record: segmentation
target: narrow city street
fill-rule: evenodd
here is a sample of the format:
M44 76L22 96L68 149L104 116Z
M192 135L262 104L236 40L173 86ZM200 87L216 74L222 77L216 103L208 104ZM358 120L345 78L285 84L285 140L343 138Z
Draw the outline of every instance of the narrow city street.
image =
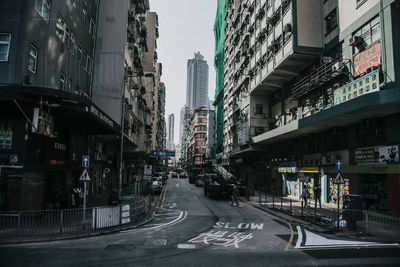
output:
M338 240L333 236L322 236L281 220L245 203L241 203L240 207L231 206L228 199L214 199L204 196L203 189L188 183L187 179L170 179L166 188L161 195L162 199L152 221L142 227L113 234L86 238L51 242L4 245L0 249L1 266L112 266L116 265L139 266L250 266L331 265L365 265L400 264L399 248L394 244L390 245L345 240Z

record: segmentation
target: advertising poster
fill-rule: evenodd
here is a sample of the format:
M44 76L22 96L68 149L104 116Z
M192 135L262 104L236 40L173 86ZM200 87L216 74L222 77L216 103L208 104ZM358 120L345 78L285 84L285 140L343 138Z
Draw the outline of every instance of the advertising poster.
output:
M358 79L339 88L334 91L334 104L335 106L363 95L374 92L379 91L379 70L376 70Z

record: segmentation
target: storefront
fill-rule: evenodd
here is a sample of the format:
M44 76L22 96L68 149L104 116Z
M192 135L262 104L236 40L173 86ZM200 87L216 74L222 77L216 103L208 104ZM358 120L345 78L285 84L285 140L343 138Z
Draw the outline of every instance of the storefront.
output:
M282 194L296 198L300 198L300 194L299 179L298 180L299 173L298 169L296 166L296 162L281 162L278 167L277 170L280 175L282 178L283 189Z
M301 167L300 170L300 174L299 179L302 184L301 186L306 185L308 190L310 194L310 199L313 200L315 199L314 194L314 187L316 186L320 186L321 182L320 181L320 175L319 168L317 167Z

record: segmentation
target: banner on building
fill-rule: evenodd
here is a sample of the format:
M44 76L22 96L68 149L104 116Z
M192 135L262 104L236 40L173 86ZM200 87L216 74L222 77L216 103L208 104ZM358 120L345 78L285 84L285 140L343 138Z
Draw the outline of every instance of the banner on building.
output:
M379 91L379 70L376 70L358 79L339 88L334 91L334 104L335 106L343 103L363 95L374 92Z
M358 76L366 72L368 68L375 66L379 66L381 63L381 43L377 43L371 47L361 52L354 56L354 76Z
M354 160L356 164L381 163L399 163L399 149L397 145L393 146L384 146L376 147L360 148L355 150L354 155Z

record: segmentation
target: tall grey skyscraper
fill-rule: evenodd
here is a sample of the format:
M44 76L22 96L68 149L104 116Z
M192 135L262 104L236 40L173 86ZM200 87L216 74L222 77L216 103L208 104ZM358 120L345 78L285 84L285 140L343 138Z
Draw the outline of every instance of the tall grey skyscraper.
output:
M187 67L187 80L186 103L186 107L190 108L203 107L208 107L208 78L209 68L207 62L201 54L198 52L194 54L194 58L188 60Z
M174 115L173 113L168 116L168 130L167 135L168 133L167 140L167 146L168 150L173 150L174 148Z

